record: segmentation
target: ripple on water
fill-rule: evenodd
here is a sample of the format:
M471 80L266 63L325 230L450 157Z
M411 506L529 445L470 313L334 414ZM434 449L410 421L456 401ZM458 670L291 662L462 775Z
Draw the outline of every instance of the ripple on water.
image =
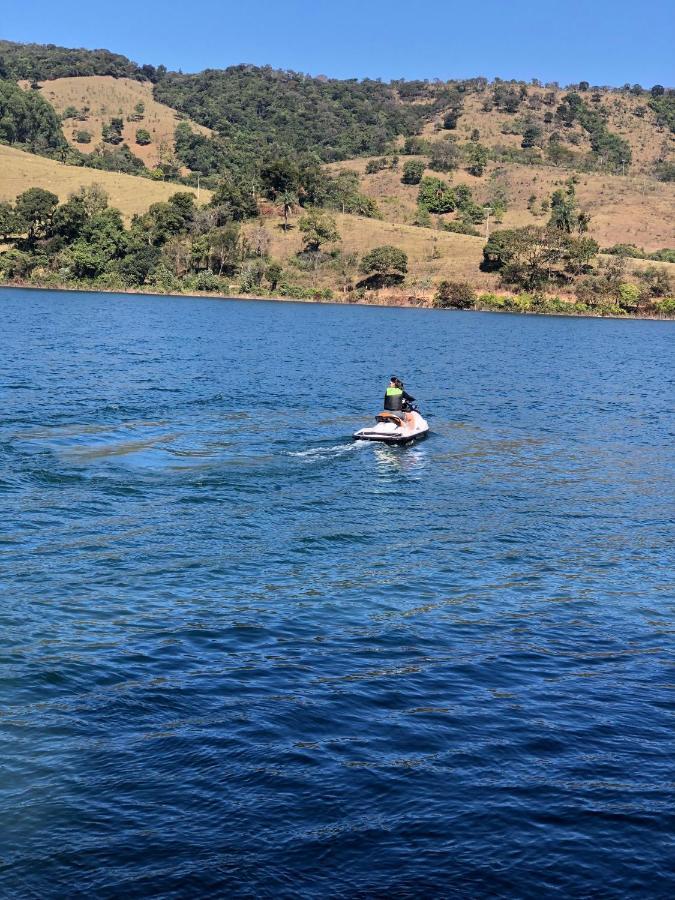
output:
M252 302L0 292L5 393L0 414L0 626L0 893L10 896L321 896L578 897L673 896L669 835L673 801L672 680L672 445L668 429L672 324L499 316ZM427 442L394 449L351 441L351 434L375 411L391 368L403 372L433 426Z

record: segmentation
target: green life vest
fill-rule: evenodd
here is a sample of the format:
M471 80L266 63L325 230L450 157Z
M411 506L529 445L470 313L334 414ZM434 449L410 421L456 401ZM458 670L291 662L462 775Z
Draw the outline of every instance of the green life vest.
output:
M402 389L395 387L387 387L386 392L386 396L399 396L403 393Z

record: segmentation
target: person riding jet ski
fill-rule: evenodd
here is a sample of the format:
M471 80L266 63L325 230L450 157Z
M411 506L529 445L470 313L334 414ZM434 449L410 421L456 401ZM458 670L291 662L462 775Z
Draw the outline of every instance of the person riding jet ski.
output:
M406 392L402 383L396 376L392 376L384 396L384 410L375 416L376 424L359 430L352 435L357 440L377 441L388 444L407 444L424 437L428 434L429 426L427 422L413 405L415 398Z
M384 401L384 409L388 411L407 411L416 399L405 391L403 384L396 376L391 376L390 382L385 392Z

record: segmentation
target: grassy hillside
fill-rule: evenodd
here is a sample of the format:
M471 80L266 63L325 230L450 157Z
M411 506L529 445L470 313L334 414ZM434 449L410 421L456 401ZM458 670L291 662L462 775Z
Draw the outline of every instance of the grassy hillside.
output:
M589 233L602 247L620 243L634 243L649 250L675 246L675 220L671 212L675 207L675 184L662 183L646 176L581 173L576 188L579 205L592 215ZM547 216L541 214L541 201L550 197L552 192L563 185L571 173L551 167L490 163L482 177L477 178L460 169L449 175L429 171L425 173L456 184L468 184L478 203L487 203L496 186L505 191L509 202L501 227L506 228L545 223ZM412 224L417 212L418 186L401 184L401 168L410 157L401 156L398 172L387 169L372 175L364 175L369 160L361 159L333 165L329 168L334 172L344 169L355 171L361 176L361 190L376 201L386 221ZM536 216L528 208L528 200L533 194L536 198Z
M183 117L173 109L154 100L151 83L127 78L116 78L111 76L95 75L86 77L69 77L41 82L42 96L50 102L61 117L68 108L76 108L81 115L77 118L68 118L63 123L63 133L69 144L86 154L91 152L102 142L102 126L113 117L121 117L124 121L122 138L136 156L140 158L148 168L154 168L163 157L174 152L174 134L176 126ZM136 141L136 129L146 129L151 137L151 143L142 147ZM87 144L78 143L76 139L77 132L84 130L91 134L91 142ZM188 120L192 130L205 135L211 134L209 129ZM143 103L144 109L142 116L135 114L136 105ZM23 81L22 86L29 87L28 83Z
M590 136L576 121L571 125L563 125L555 118L555 110L569 91L557 88L549 89L530 85L526 87L527 95L513 114L491 104L492 88L480 93L468 93L464 95L464 106L455 131L438 131L447 112L445 107L428 121L423 130L423 136L434 141L454 133L461 142L467 140L474 129L480 131L480 142L493 149L502 148L517 150L521 148L522 135L513 131L523 121L531 121L541 129L543 149L554 131L562 136L564 145L578 154L591 152ZM607 119L607 128L625 140L631 148L632 162L629 170L634 174L651 173L656 160L663 155L675 153L675 137L669 129L658 122L658 116L649 103L651 96L648 92L636 95L628 91L602 91L585 91L579 94L587 105ZM486 100L492 108L485 110ZM553 120L546 122L548 112Z
M480 272L478 267L482 256L483 240L463 235L438 232L429 229L348 215L336 214L336 219L341 237L340 248L344 254L356 253L361 255L378 246L390 244L405 250L409 258L409 275L406 282L409 289L422 291L431 289L435 280L442 278L469 279L479 287L489 289L497 285L497 276ZM290 217L291 228L286 232L275 220L267 223L271 237L271 255L290 264L302 247L301 234L297 228L297 217ZM309 278L321 286L335 285L334 272L328 267Z
M336 219L341 238L339 245L343 257L352 254L361 256L376 247L384 245L393 245L405 251L408 256L408 274L402 286L385 291L385 296L398 298L410 296L430 299L439 280L445 279L467 281L479 291L493 291L499 288L499 275L480 271L484 238L437 231L426 228L348 215L336 214ZM302 246L302 236L297 226L300 216L291 216L289 222L291 227L286 232L277 216L263 220L271 238L270 256L283 262L289 280L306 286L339 289L340 271L329 264L308 272L297 267L295 261ZM631 273L640 271L648 265L661 269L669 274L675 283L675 264L628 260L627 271ZM247 233L252 234L260 225L252 223L246 226ZM355 283L361 276L355 270L351 277Z
M0 200L14 200L16 196L31 187L39 187L52 191L63 201L72 192L84 185L100 184L109 195L111 205L119 209L128 220L135 214L145 212L150 204L166 200L178 190L192 190L177 185L134 176L65 165L56 161L0 145ZM210 192L201 190L201 201L206 202L210 197Z

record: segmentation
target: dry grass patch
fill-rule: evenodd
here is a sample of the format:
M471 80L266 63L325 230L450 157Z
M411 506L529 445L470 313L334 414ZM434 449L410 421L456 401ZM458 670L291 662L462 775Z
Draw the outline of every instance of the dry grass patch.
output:
M496 277L479 270L483 245L483 239L354 216L337 214L336 219L342 239L339 245L343 253L356 253L361 256L378 246L390 244L405 251L409 259L409 271L405 285L422 290L430 289L436 281L444 278L469 280L478 288L493 289L497 283ZM302 248L302 236L297 227L297 217L291 220L292 227L287 233L273 219L266 223L271 236L270 254L281 261L292 259ZM316 278L316 286L330 286L334 279L334 273L318 270ZM247 224L246 229L255 227Z
M156 101L153 97L151 83L125 78L116 79L111 76L89 76L85 77L72 77L40 82L43 96L51 103L60 115L70 106L79 110L89 106L86 122L70 119L63 121L63 132L69 143L84 153L92 152L102 140L102 125L114 117L122 117L124 121L123 138L134 154L150 168L157 166L162 152L173 152L175 127L181 119L174 109ZM146 129L151 135L152 143L146 146L136 145L136 131L141 128ZM141 101L145 107L143 119L137 122L128 122L127 117L134 115L134 108ZM89 131L93 137L90 144L78 144L75 139L76 132L81 130ZM210 135L209 129L187 120L194 131Z
M69 166L62 163L5 146L0 145L0 200L14 200L16 196L31 187L39 187L49 190L58 195L61 201L66 200L69 194L84 185L100 184L109 195L111 205L119 209L128 221L134 214L144 212L153 203L167 200L175 191L189 191L196 195L196 190L175 184L156 181L150 179L80 167ZM211 195L210 191L202 190L199 195L202 202L208 202Z
M582 173L577 176L576 193L580 208L587 210L592 216L589 234L603 247L619 243L634 243L648 251L675 246L675 220L671 212L675 207L675 185L657 181L644 175L617 175ZM448 175L427 170L425 174L440 178L454 184L470 185L477 203L488 203L493 186L491 175L506 189L509 200L509 208L500 227L506 228L545 223L549 215L534 215L528 208L528 199L534 194L537 199L536 208L558 188L563 187L572 173L566 170L545 166L534 167L517 164L500 165L490 164L483 177L477 178L460 169ZM373 175L365 175L366 158L332 164L327 168L334 173L345 168L361 175L361 191L376 201L386 221L411 224L415 216L418 187L400 183L401 171L406 160L420 157L401 156L398 172L387 169Z

